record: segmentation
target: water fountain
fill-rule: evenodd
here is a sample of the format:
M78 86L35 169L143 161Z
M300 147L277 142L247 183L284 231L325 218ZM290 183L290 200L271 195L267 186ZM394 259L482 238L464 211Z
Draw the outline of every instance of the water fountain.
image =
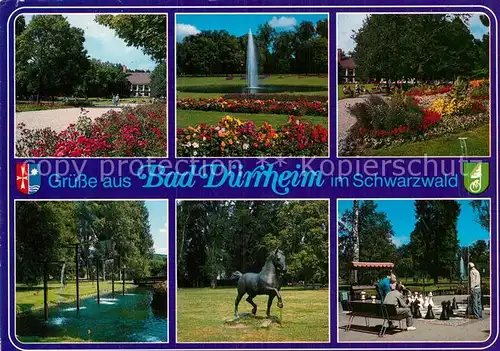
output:
M258 88L258 66L257 51L256 47L251 30L250 28L248 33L247 52L246 67L247 89L247 93L255 93Z

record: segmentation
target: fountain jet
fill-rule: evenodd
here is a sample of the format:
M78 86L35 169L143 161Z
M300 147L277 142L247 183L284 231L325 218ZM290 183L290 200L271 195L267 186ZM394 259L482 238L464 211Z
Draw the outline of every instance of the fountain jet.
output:
M250 28L248 33L247 52L246 68L247 86L247 92L254 93L258 88L258 63L256 47L251 30Z

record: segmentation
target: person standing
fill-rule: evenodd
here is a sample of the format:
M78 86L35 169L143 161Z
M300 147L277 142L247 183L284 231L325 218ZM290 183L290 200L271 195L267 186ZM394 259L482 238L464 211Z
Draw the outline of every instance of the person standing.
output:
M396 305L396 311L398 315L403 315L406 320L406 330L409 331L417 330L413 325L413 319L410 308L406 303L405 298L401 292L402 286L398 284L392 283L390 286L391 290L385 297L383 304L386 305Z
M470 318L474 319L478 319L482 318L481 292L481 280L479 271L475 267L474 263L470 262L469 265L469 279L470 287L469 308Z

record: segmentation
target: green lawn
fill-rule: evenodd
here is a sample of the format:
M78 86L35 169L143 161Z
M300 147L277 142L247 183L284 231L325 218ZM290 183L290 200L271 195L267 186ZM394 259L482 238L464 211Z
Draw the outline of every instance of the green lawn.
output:
M325 76L319 77L320 76L300 77L296 75L284 75L282 79L279 75L272 75L274 76L259 80L259 85L301 85L320 86L324 86L326 91L328 88L328 77ZM226 80L226 77L177 77L177 87L212 85L238 85L245 86L247 83L245 79L241 79L241 75L235 75L232 80Z
M44 293L42 284L30 287L23 284L16 284L16 312L25 312L31 310L43 309L43 303ZM48 285L48 296L49 306L54 306L60 303L68 303L76 300L76 281L71 281L66 284L61 291L59 282L51 281ZM97 285L95 281L93 283L89 281L80 281L80 298L97 295L96 287ZM100 293L103 294L112 291L112 285L110 280L104 282L100 280ZM122 281L115 281L115 292L122 292ZM135 288L136 286L127 281L125 285L126 290Z
M367 150L359 156L425 156L461 156L462 152L458 138L461 137L467 137L468 156L489 156L489 136L490 134L489 125L484 125L475 129L457 134L447 135L433 139L419 142L408 143L395 147L390 147L373 150Z
M283 124L287 122L289 117L288 115L268 114L256 114L234 113L227 113L216 111L183 110L182 110L177 109L177 128L184 128L188 126L193 126L201 123L205 123L208 125L215 125L223 118L227 115L237 118L243 121L249 120L254 122L256 126L260 126L267 122L272 125L275 126ZM313 124L320 124L327 128L328 126L328 118L321 116L303 116L302 120L307 121Z
M223 96L227 94L223 93L213 92L210 93L200 92L189 92L177 91L176 94L176 99L180 99L187 98L189 97L198 99L203 98L203 99L210 98L218 98ZM288 92L285 94L300 95L316 95L327 96L329 91L325 90L323 91L315 91L293 92Z
M340 100L346 98L343 93L343 87L347 85L348 86L354 91L355 89L355 85L357 84L350 83L348 84L338 84L337 87L338 100ZM375 84L363 84L366 89L367 89L370 93L375 85Z
M329 290L309 290L283 289L281 293L284 305L282 312L282 325L272 324L268 329L260 327L265 318L265 313L267 306L267 296L258 296L253 300L258 306L257 317L242 317L241 322L231 323L224 323L234 317L234 302L236 295L236 288L210 289L193 289L177 289L177 337L179 342L271 342L328 341L329 335ZM251 306L246 302L246 296L240 301L239 312L251 312ZM280 312L276 305L277 301L275 298L271 311L272 315L280 317Z

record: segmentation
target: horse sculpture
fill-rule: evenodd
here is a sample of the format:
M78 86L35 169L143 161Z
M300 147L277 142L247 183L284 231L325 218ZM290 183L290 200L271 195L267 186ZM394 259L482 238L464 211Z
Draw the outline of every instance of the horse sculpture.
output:
M257 311L257 305L253 302L253 298L258 295L269 295L266 315L269 319L270 315L270 309L274 298L278 297L278 307L283 309L283 302L280 294L279 275L280 272L286 272L286 260L282 251L277 249L269 255L263 268L259 273L247 273L243 274L238 271L234 272L232 276L234 278L238 278L237 290L238 292L235 302L235 317L239 318L238 309L238 305L240 301L245 294L248 294L246 301L252 305L252 314L255 315Z

